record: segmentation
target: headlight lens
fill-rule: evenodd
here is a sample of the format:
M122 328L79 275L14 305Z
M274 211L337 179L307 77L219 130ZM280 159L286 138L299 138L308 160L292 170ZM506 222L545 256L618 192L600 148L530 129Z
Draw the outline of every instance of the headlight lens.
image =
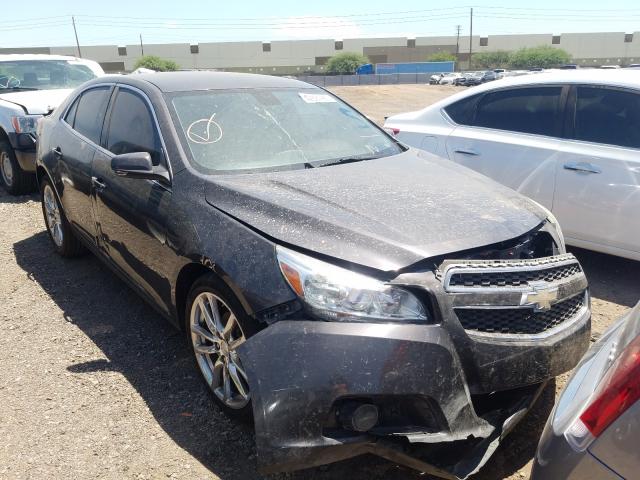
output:
M325 320L338 321L403 321L426 322L428 317L423 305L412 293L405 289L386 284L376 279L336 266L278 246L277 256L282 273L290 286L306 304L314 315Z
M31 133L35 134L37 126L38 120L43 117L40 115L27 115L25 116L16 116L12 117L12 123L16 133Z

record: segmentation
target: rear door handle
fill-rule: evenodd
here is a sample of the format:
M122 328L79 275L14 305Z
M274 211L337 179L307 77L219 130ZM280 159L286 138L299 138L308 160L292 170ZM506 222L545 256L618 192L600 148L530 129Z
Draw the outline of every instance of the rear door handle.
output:
M568 170L581 172L598 174L602 173L602 169L596 165L586 162L570 162L563 165L564 169Z
M92 177L92 184L96 189L97 190L102 190L106 188L106 185L102 180L97 178L98 177Z
M458 149L453 152L465 155L473 156L477 156L480 154L474 150L470 149Z
M58 159L63 157L62 151L60 147L58 146L52 150L52 152L57 159L58 157Z

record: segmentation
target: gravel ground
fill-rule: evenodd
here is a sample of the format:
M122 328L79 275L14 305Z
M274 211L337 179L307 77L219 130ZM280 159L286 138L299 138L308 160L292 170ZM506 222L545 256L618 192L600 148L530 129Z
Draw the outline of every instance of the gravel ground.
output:
M215 407L193 369L183 337L92 256L66 261L53 254L45 229L37 196L10 197L0 189L0 366L0 478L14 479L33 478L112 478L257 479L254 443L251 428L231 422ZM640 298L640 263L574 249L587 272L593 289L594 335L598 335ZM550 386L529 416L518 426L475 480L527 478L538 437L553 404L555 390ZM373 457L363 457L308 471L269 477L275 479L416 479L425 477ZM374 117L390 113L382 111L393 105L394 91L388 87L378 91L379 111L369 113ZM353 92L349 101L366 103L367 92ZM566 375L556 381L557 390L565 384ZM439 90L433 90L434 96L452 93ZM404 95L408 102L415 92Z

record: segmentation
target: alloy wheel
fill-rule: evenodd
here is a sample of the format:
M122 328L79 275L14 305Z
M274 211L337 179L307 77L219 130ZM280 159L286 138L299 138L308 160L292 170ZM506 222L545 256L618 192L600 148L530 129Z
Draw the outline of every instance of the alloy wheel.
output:
M237 349L246 339L236 316L222 299L210 292L203 292L196 297L191 308L190 319L191 338L198 365L211 390L222 403L232 409L240 409L246 406L250 400L250 393L246 374L243 368Z
M13 184L13 167L8 152L2 151L0 154L0 173L2 177L3 182L7 187L11 187Z
M60 210L52 188L48 184L44 187L43 196L43 200L47 227L55 244L59 247L63 246L64 236L62 228L62 220Z

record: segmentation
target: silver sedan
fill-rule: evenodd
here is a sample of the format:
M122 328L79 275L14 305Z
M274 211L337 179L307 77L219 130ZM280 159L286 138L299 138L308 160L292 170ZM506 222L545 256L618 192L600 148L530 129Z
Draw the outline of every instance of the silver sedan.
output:
M640 458L638 447L640 442L640 358L640 303L610 328L586 354L567 385L548 421L538 447L532 473L531 480L553 479L608 480L639 478Z

